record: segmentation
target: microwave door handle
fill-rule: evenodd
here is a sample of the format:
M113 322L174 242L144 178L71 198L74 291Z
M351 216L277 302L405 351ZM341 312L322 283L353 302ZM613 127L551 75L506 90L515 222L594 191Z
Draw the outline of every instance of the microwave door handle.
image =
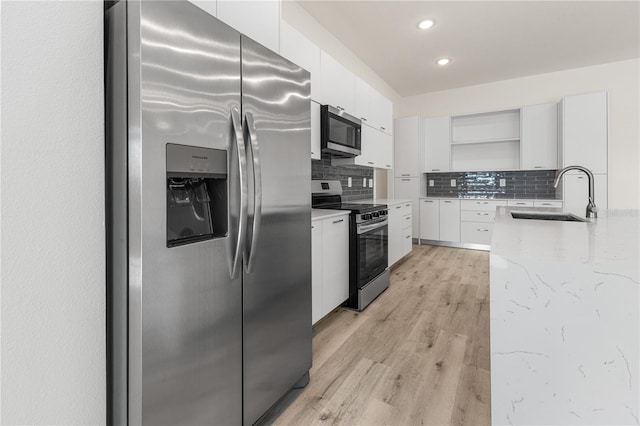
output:
M261 229L262 199L262 188L261 165L259 145L254 119L252 113L248 112L245 115L246 130L249 136L249 145L251 150L253 162L254 212L251 242L247 249L247 259L246 272L252 273L255 261L257 242Z
M231 277L235 278L241 269L242 257L246 235L246 231L248 210L248 189L246 163L246 149L241 126L239 110L235 107L231 109L231 118L238 158L240 189L239 193L240 203L240 213L236 245L231 267Z

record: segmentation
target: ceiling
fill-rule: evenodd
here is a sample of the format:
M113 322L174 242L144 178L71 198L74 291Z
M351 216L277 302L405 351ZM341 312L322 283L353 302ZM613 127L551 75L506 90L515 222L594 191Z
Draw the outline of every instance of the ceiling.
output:
M640 57L640 1L352 1L300 0L301 6L361 59L402 96L406 96L603 63ZM428 18L436 23L430 30L418 30L417 21ZM451 58L451 63L445 67L436 65L435 60L443 57Z

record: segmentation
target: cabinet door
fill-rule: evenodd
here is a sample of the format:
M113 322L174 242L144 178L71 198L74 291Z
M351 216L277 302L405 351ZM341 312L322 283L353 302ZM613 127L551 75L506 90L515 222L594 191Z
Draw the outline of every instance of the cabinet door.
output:
M420 149L423 133L423 120L419 117L408 117L395 120L394 149L394 175L396 178L405 177L419 177L421 172Z
M349 232L348 215L323 220L322 237L322 260L323 264L322 277L322 308L323 316L341 304L348 298L349 288Z
M440 200L439 211L440 209L440 240L451 242L460 242L460 204L459 200Z
M311 114L311 159L321 160L321 140L320 117L320 105L317 103L312 101L310 102Z
M250 0L246 1L228 0L217 0L217 17L232 27L275 52L279 52L280 18L280 0Z
M411 211L412 217L412 238L419 238L419 207L420 185L419 178L396 178L394 186L394 197L397 199L407 199L412 201Z
M323 317L322 304L322 269L323 265L322 258L322 223L321 219L316 221L312 221L312 325Z
M371 89L369 85L357 77L355 77L355 88L354 111L354 115L359 118L365 123L370 124L371 110L371 96L370 98Z
M428 118L424 120L424 172L446 172L450 170L450 156L451 152L450 139L450 117L442 117Z
M525 106L521 108L521 153L522 157L521 168L526 170L537 169L544 169L553 170L557 169L558 161L558 129L557 125L558 113L557 103L550 103L541 105Z
M404 228L403 231L403 238L402 257L406 256L408 254L412 251L413 246L412 239L412 230L409 228Z
M583 174L567 174L563 176L562 180L564 200L564 210L568 212L573 213L581 217L585 217L586 213L586 207L588 203L588 178ZM595 175L594 197L596 206L600 209L606 209L608 205L607 176L606 174Z
M440 240L440 215L439 200L430 200L422 199L420 203L420 239L435 240Z
M320 60L321 52L320 48L284 21L282 21L280 27L280 54L284 57L304 68L311 73L311 99L317 101L319 94L318 92L320 84Z
M395 263L402 257L404 236L403 231L403 212L402 205L394 205L389 207L388 224L388 261L389 265L393 265Z
M388 134L392 134L393 114L393 103L390 101L381 94L372 88L370 92L371 106L371 125L376 128Z
M329 104L340 109L344 109L349 114L354 115L355 85L355 80L354 75L337 61L325 52L321 51L321 79L320 96L322 104Z
M382 132L378 132L378 136L379 142L378 141L379 156L378 167L384 169L390 170L392 168L393 158L393 148L392 137L387 134Z
M564 146L563 167L571 165L580 165L589 169L595 174L607 173L608 107L607 92L595 93L564 97L563 102L563 142Z
M379 142L378 133L375 129L367 125L363 125L361 128L361 155L356 157L355 158L355 163L363 166L374 167L379 160L379 151L378 146Z

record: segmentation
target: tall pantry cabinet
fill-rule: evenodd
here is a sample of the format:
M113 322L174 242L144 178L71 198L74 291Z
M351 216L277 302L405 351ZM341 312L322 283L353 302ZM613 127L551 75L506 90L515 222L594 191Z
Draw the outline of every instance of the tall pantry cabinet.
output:
M598 92L564 97L560 103L559 114L560 124L559 163L564 167L572 165L584 166L593 172L595 179L595 203L601 209L606 209L608 205L608 191L607 187L608 175L608 97L607 92ZM562 179L565 210L584 217L588 196L588 179L584 173L577 171L571 171L566 173Z
M416 116L396 119L394 125L394 197L397 199L408 199L412 201L412 239L419 239L419 208L420 184L422 169L421 159L423 158L423 145L421 142L424 137L424 119Z

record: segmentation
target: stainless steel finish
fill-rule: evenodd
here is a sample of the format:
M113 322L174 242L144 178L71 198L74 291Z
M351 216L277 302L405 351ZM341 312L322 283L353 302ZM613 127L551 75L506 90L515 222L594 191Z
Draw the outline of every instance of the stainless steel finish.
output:
M340 181L336 180L327 180L315 179L311 181L311 191L312 195L320 194L327 195L343 195L342 187ZM322 186L323 183L328 185L329 189L323 189Z
M186 173L214 175L227 175L227 159L224 151L216 151L212 152L207 148L196 147L172 144L167 144L167 164L166 162L167 172Z
M251 425L271 406L304 376L311 366L311 210L310 147L310 74L246 37L242 37L242 98L244 115L251 114L255 122L255 134L259 143L259 157L262 175L262 194L261 229L259 237L251 249L255 258L252 272L246 272L244 276L244 424Z
M341 219L333 221L334 224L340 223L345 221L343 220L345 219Z
M107 62L107 71L116 82L108 88L108 98L127 114L126 120L108 120L114 138L107 143L126 149L126 213L128 243L127 274L122 279L114 276L108 285L128 293L128 300L113 300L126 305L128 328L121 344L112 344L113 356L119 370L127 371L126 384L121 377L111 390L115 394L112 417L114 424L239 424L242 420L242 277L231 278L235 231L226 237L170 248L166 247L166 144L175 144L225 150L229 157L229 194L237 193L239 172L232 147L234 140L229 110L240 107L240 35L188 2L145 2L130 1L113 4L115 13L107 13L107 32L120 31L120 37L126 37L126 49L116 43L108 52L119 60ZM229 230L237 229L241 214L230 196ZM127 343L124 358L114 353ZM116 62L127 65L126 73L114 66ZM119 87L127 89L123 97L113 91ZM114 226L118 223L125 219L114 217ZM119 173L115 164L110 173Z
M516 211L512 211L511 216L515 219L522 219L545 220L561 221L578 222L586 222L587 220L576 215L569 213L536 212Z
M585 216L588 218L597 218L598 209L595 203L594 194L594 182L595 182L593 173L588 169L582 166L572 165L573 166L568 166L556 172L556 176L553 183L553 187L557 188L561 178L567 172L571 170L576 170L584 172L588 178L588 203L586 207L586 212Z
M338 151L349 153L355 155L359 155L361 154L361 150L356 149L352 148L342 145L334 143L329 141L328 143L327 141L327 148Z
M236 278L241 268L243 254L246 235L246 229L248 217L248 191L246 149L240 119L240 114L237 108L233 107L230 112L232 128L237 156L239 182L236 194L239 201L239 219L237 223L237 234L231 270L231 277Z
M262 205L262 178L258 139L255 128L255 122L251 113L247 112L245 115L246 130L250 141L249 145L251 149L251 154L253 167L252 171L253 179L253 211L251 216L252 224L250 243L247 246L246 254L247 258L247 272L251 273L255 262L255 250L253 249L256 245L261 229Z
M480 232L489 232L489 229L483 228L477 228L476 230Z
M363 224L358 224L356 225L357 231L355 232L359 235L385 226L389 224L387 219L381 219L383 220L371 221L367 222Z
M390 281L390 275L389 268L388 268L377 277L371 281L365 286L359 289L358 290L358 310L361 311L380 295L385 289L389 287Z
M328 111L333 114L337 115L346 119L356 124L360 125L362 124L361 120L354 116L349 114L344 111L344 108L339 107L339 106L336 108L330 105L327 105Z

